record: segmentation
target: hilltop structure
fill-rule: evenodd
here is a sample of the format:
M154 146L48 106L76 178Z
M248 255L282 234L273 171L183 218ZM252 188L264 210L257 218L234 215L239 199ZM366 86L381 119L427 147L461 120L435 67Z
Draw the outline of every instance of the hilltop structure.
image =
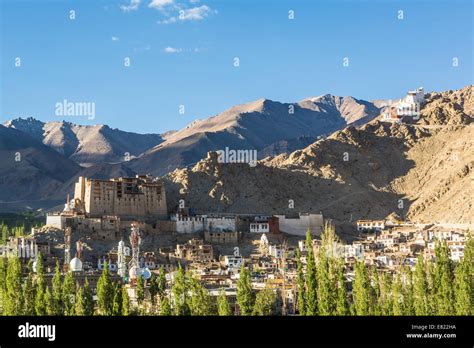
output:
M420 87L412 91L408 91L407 95L402 99L395 105L390 106L383 114L383 119L390 121L401 121L403 118L408 117L412 118L414 120L418 120L420 115L421 106L425 103L425 96L423 87Z

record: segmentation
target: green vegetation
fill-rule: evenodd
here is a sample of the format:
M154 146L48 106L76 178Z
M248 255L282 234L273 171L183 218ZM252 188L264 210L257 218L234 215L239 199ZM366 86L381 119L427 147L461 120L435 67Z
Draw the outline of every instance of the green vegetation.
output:
M326 227L317 254L309 248L307 262L314 262L314 267L307 263L305 271L298 252L296 276L297 305L300 315L453 315L472 316L474 312L473 240L470 236L466 242L464 258L458 264L449 260L449 250L445 243L438 243L435 251L436 259L434 263L426 260L420 255L414 269L404 266L393 273L378 270L360 261L354 265L355 278L352 283L352 296L349 296L344 262L336 251L336 238L332 229ZM218 315L225 316L234 315L234 310L222 288L215 298L191 273L179 267L171 284L167 284L164 269L150 280L150 287L141 278L137 278L136 297L132 302L124 285L113 281L105 264L97 284L97 304L93 299L92 291L86 278L83 287L76 283L72 273L61 274L58 262L50 285L45 280L42 258L38 258L35 274L32 263L23 266L17 257L2 257L0 261L0 315L127 315L143 313L165 315ZM268 287L258 292L251 287L251 270L242 266L237 286L236 307L240 315L279 315L280 293ZM307 246L314 245L308 233ZM148 305L155 301L153 306Z

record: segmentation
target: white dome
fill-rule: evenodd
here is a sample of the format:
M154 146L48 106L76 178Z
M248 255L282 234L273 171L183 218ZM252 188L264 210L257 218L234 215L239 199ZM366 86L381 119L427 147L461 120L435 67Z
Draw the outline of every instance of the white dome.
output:
M82 262L79 258L75 257L70 261L69 267L71 272L72 271L82 271Z

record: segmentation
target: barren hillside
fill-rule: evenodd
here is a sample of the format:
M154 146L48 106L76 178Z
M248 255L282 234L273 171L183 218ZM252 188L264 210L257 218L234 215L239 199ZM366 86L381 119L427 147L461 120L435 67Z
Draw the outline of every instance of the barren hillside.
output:
M429 94L420 120L414 124L389 123L375 120L357 129L350 126L289 155L281 155L264 159L255 168L244 164L218 164L215 153L211 153L192 168L177 170L167 175L169 204L172 209L180 199L184 199L187 205L201 211L250 212L275 213L298 211L320 212L342 224L362 218L383 218L392 213L404 216L414 221L434 222L474 222L473 196L474 134L472 123L474 116L473 86L469 86L460 90ZM292 199L296 205L293 210L287 207Z

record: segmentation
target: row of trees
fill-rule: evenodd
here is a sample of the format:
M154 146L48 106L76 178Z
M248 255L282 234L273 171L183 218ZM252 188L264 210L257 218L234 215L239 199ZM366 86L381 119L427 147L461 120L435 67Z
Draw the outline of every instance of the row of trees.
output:
M61 275L59 264L57 262L54 276L51 281L51 285L46 284L42 259L40 254L36 266L36 275L33 271L31 262L28 264L26 278L20 261L18 257L0 258L0 315L36 315L40 316L49 315L92 315L96 314L111 315L130 315L130 301L127 292L121 284L112 282L106 266L97 283L97 305L93 298L93 292L86 278L83 287L76 283L71 272Z
M50 285L46 284L42 258L40 254L34 272L30 261L25 277L20 259L16 257L0 258L0 315L70 315L79 315L83 316L98 315L114 316L139 314L158 315L233 315L234 312L223 289L219 290L219 296L211 296L208 290L188 272L179 267L171 287L167 289L166 275L162 267L158 275L151 278L147 294L144 281L140 276L136 281L136 306L132 306L128 293L123 285L112 280L106 263L96 285L96 302L91 288L86 278L83 286L76 283L72 273L68 271L63 277L58 262ZM256 293L251 286L250 271L242 267L241 274L237 289L237 302L241 315L271 315L276 313L277 296L271 289L265 289Z
M142 309L147 309L147 314L172 315L192 315L201 316L212 315L229 316L235 314L223 289L220 289L218 296L211 296L208 290L196 279L188 272L179 266L173 281L168 291L164 270L161 269L159 275L151 279L149 290L151 308L148 308L144 302L145 298L142 289L142 281L140 277L137 282L137 300ZM277 296L272 289L265 289L257 292L252 289L250 271L242 266L240 277L237 286L237 299L236 303L241 315L272 315L276 313L277 305Z
M25 235L25 226L24 224L19 226L13 226L11 227L6 224L2 221L0 224L0 234L1 238L0 240L0 244L6 244L8 238L13 236L16 237L20 237Z
M394 274L379 271L376 267L369 267L362 261L356 262L351 295L345 277L345 266L342 258L338 256L337 249L338 243L333 226L327 225L322 237L317 259L313 250L313 243L309 231L306 240L306 270L304 271L299 252L297 256L297 305L300 315L469 315L474 314L474 275L473 260L474 240L469 237L466 243L463 259L456 264L449 259L450 252L446 243L438 243L435 250L436 262L426 262L420 254L414 272L407 266L403 266Z
M297 271L296 275L297 307L299 315L473 315L474 291L473 256L474 244L472 237L467 240L463 259L456 264L449 259L449 250L445 243L439 243L436 248L436 262L426 262L420 254L414 272L408 267L402 267L394 274L383 272L362 262L355 262L353 283L346 281L346 266L337 251L338 242L333 226L327 225L321 239L319 251L315 256L310 232L306 238L306 268L302 265L300 253L297 249ZM41 254L33 273L31 261L25 271L18 257L0 258L0 315L127 315L139 314L156 315L231 315L235 312L222 288L217 296L211 296L208 290L190 273L179 267L171 284L168 286L164 269L150 279L149 286L145 292L145 282L140 276L136 281L136 306L132 304L125 286L120 282L113 282L106 264L97 283L95 300L87 278L82 286L76 283L71 271L62 276L58 262L50 284L46 284ZM279 313L280 299L273 289L256 291L252 288L250 270L242 266L237 284L236 308L239 315L273 315Z

